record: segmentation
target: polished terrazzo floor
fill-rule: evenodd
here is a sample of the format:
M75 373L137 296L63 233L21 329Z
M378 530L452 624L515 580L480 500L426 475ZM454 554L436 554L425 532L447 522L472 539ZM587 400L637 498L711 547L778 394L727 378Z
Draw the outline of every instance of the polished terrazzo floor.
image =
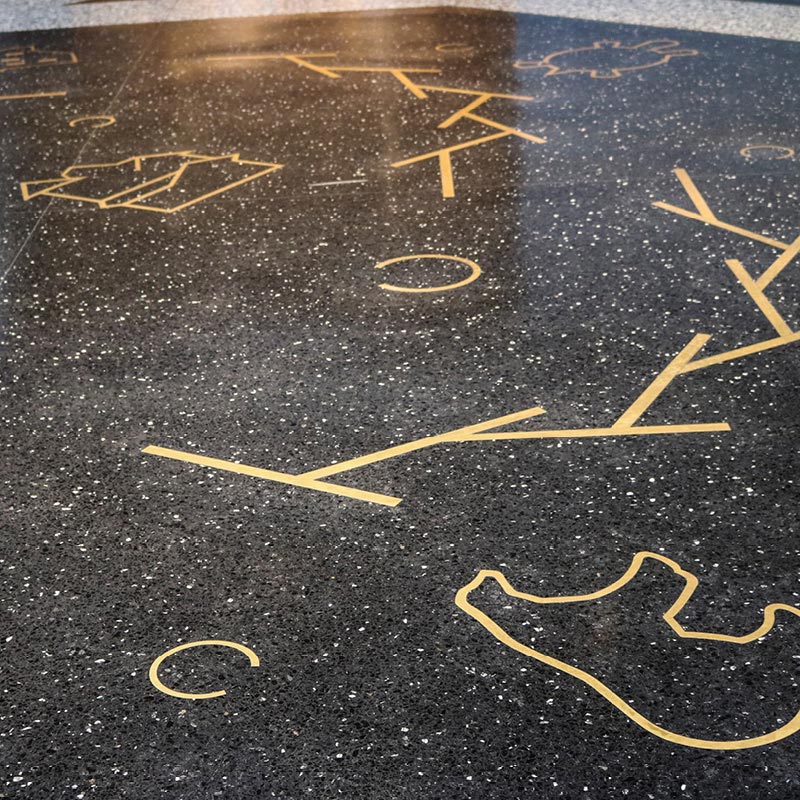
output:
M798 176L798 43L770 38L486 10L425 8L97 26L0 33L3 126L0 339L2 668L0 798L398 798L731 798L792 800L800 795L798 464Z

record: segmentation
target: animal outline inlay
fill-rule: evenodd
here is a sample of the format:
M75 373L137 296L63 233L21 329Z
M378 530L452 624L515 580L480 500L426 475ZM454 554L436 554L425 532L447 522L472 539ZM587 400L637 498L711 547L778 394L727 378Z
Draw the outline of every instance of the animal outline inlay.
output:
M747 644L765 636L774 626L777 610L800 616L800 609L783 603L770 604L763 610L763 623L752 632L741 636L686 630L676 619L695 591L699 583L696 576L682 569L678 563L662 555L647 551L636 552L630 566L623 576L604 588L588 594L545 597L525 593L514 589L502 573L496 570L481 570L473 580L457 591L455 605L475 619L502 643L519 652L584 682L634 722L653 735L683 746L715 750L740 750L767 745L785 738L800 730L800 710L790 721L770 732L759 736L736 740L716 740L696 738L671 731L649 720L604 683L586 671L548 655L518 641L485 613L469 602L469 595L488 578L493 578L507 595L538 604L561 604L590 601L612 594L630 582L639 571L645 559L653 559L666 565L685 581L685 587L677 599L663 615L664 622L681 638L719 641L737 644Z
M521 70L540 69L548 69L544 77L580 73L588 73L592 78L607 79L620 78L624 73L653 68L667 63L675 56L694 56L699 54L698 50L680 49L680 42L673 40L650 40L634 45L624 45L618 40L598 40L590 46L566 49L552 53L540 60L529 61L521 60L514 63L514 67ZM621 53L626 57L648 53L654 54L650 61L630 66L619 66L615 67L581 66L581 54L588 53L592 56L604 51L611 51L612 56ZM558 59L578 61L576 66L558 65Z
M204 155L188 151L169 152L132 156L116 162L74 165L64 170L59 178L24 182L20 185L25 202L41 195L77 201L93 203L104 209L124 207L166 214L175 213L209 198L264 176L281 168L281 164L253 161L241 159L238 153L215 156ZM211 189L208 175L221 161L245 171L244 177L218 182ZM205 186L201 177L199 186L191 186L196 192L188 198L184 188L197 178L205 170Z

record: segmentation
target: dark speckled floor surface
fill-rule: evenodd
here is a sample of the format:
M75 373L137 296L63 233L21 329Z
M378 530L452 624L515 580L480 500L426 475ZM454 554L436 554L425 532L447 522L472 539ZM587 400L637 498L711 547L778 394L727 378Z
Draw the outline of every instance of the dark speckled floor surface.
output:
M798 332L800 43L492 12L407 10L155 24L0 35L2 333L1 640L0 798L102 800L300 798L580 798L793 800L800 796L798 464Z

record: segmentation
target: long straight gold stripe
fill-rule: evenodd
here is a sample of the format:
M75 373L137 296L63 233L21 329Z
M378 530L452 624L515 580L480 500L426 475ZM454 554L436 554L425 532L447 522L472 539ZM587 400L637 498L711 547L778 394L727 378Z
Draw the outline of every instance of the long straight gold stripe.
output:
M442 197L447 198L451 198L455 196L454 180L453 176L452 161L449 151L442 151L439 155Z
M24 94L20 94L0 95L0 100L28 99L50 97L62 97L67 95L67 91L55 91L53 92L44 92Z
M142 450L143 453L250 476L333 494L393 507L402 502L401 498L370 492L311 479L306 475L295 475L251 466L157 446L148 446Z
M266 54L253 53L249 54L234 54L214 56L207 56L204 60L209 61L244 60L278 60L292 57L296 58L325 57L335 57L339 53L308 53L294 54L290 53L272 54Z
M729 423L699 423L697 424L686 424L647 426L573 429L559 429L498 433L484 433L471 436L469 440L486 441L569 438L587 438L621 436L650 435L682 434L708 432L731 431Z

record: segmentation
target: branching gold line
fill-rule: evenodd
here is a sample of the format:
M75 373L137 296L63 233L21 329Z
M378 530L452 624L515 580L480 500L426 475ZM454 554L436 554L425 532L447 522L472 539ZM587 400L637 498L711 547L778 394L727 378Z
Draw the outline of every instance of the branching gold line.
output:
M694 204L696 209L703 219L712 222L717 222L716 217L690 177L686 170L678 168L673 171L678 178L682 186Z
M246 465L157 446L147 446L142 452L148 454L208 467L278 482L286 484L320 491L393 507L402 502L402 498L394 497L356 489L349 487L314 480L305 475L295 475Z
M684 366L690 362L692 358L706 343L712 337L704 334L697 334L651 383L613 425L614 428L629 429L642 415L677 375L681 374Z
M790 337L794 333L763 292L757 285L740 261L733 259L727 259L726 263L761 311L782 338Z
M685 373L709 367L713 365L737 359L756 353L783 346L800 340L800 331L787 337L779 337L727 351L692 362L681 371Z
M697 220L716 227L736 233L746 238L752 239L780 249L784 249L790 246L786 243L763 235L738 226L732 225L716 219L707 219L696 213L678 207L661 201L652 203L653 206L693 219Z
M451 93L486 96L494 98L509 99L525 101L530 101L536 99L532 96L522 96L502 94L484 92L479 90L462 89L460 88L426 85L419 85L419 88L424 90Z
M482 116L471 113L467 113L463 116L467 118L485 125L496 128L505 132L510 135L514 135L541 144L546 143L546 139L519 130Z
M397 80L412 92L418 99L427 99L428 95L402 71L393 69L389 71Z
M30 99L34 98L53 97L61 96L62 97L67 95L67 91L56 91L52 92L46 92L23 94L0 95L0 100Z
M797 237L786 249L760 277L756 281L756 286L760 289L766 288L782 271L800 251L800 237Z
M322 66L317 65L299 56L286 56L285 59L299 66L304 67L322 74L330 78L337 79L341 77L335 72Z
M443 152L449 153L464 149L507 136L512 134L504 131L496 134L492 134L449 147L435 150L401 161L391 164L392 167L399 167L408 165L439 156Z
M800 616L800 609L786 604L769 604L763 612L763 622L753 632L740 636L687 630L677 622L676 617L690 599L699 584L696 576L682 569L677 562L656 553L641 551L634 556L631 565L622 577L603 589L588 594L551 597L542 597L517 591L500 571L482 569L473 580L458 591L455 598L456 605L475 619L502 643L514 650L581 680L634 722L652 734L668 741L685 746L713 750L738 750L762 746L781 740L800 730L800 713L796 714L790 721L769 733L755 737L736 740L711 740L692 737L674 732L654 723L635 709L602 681L587 672L517 641L490 617L469 602L469 595L488 578L495 579L506 594L529 602L542 604L583 602L596 599L615 592L631 581L639 571L645 559L650 558L665 564L685 580L686 584L678 599L662 617L675 633L682 638L721 641L738 644L746 644L762 637L773 628L778 610Z
M490 95L477 96L476 98L463 108L457 111L443 122L438 125L438 128L443 129L448 128L461 118L486 102L490 99Z
M546 413L543 408L533 407L445 433L416 440L308 472L302 473L301 477L314 480L354 469L376 462L392 458L417 450L445 442L457 442L470 441L477 438L477 434L490 429L499 427Z

